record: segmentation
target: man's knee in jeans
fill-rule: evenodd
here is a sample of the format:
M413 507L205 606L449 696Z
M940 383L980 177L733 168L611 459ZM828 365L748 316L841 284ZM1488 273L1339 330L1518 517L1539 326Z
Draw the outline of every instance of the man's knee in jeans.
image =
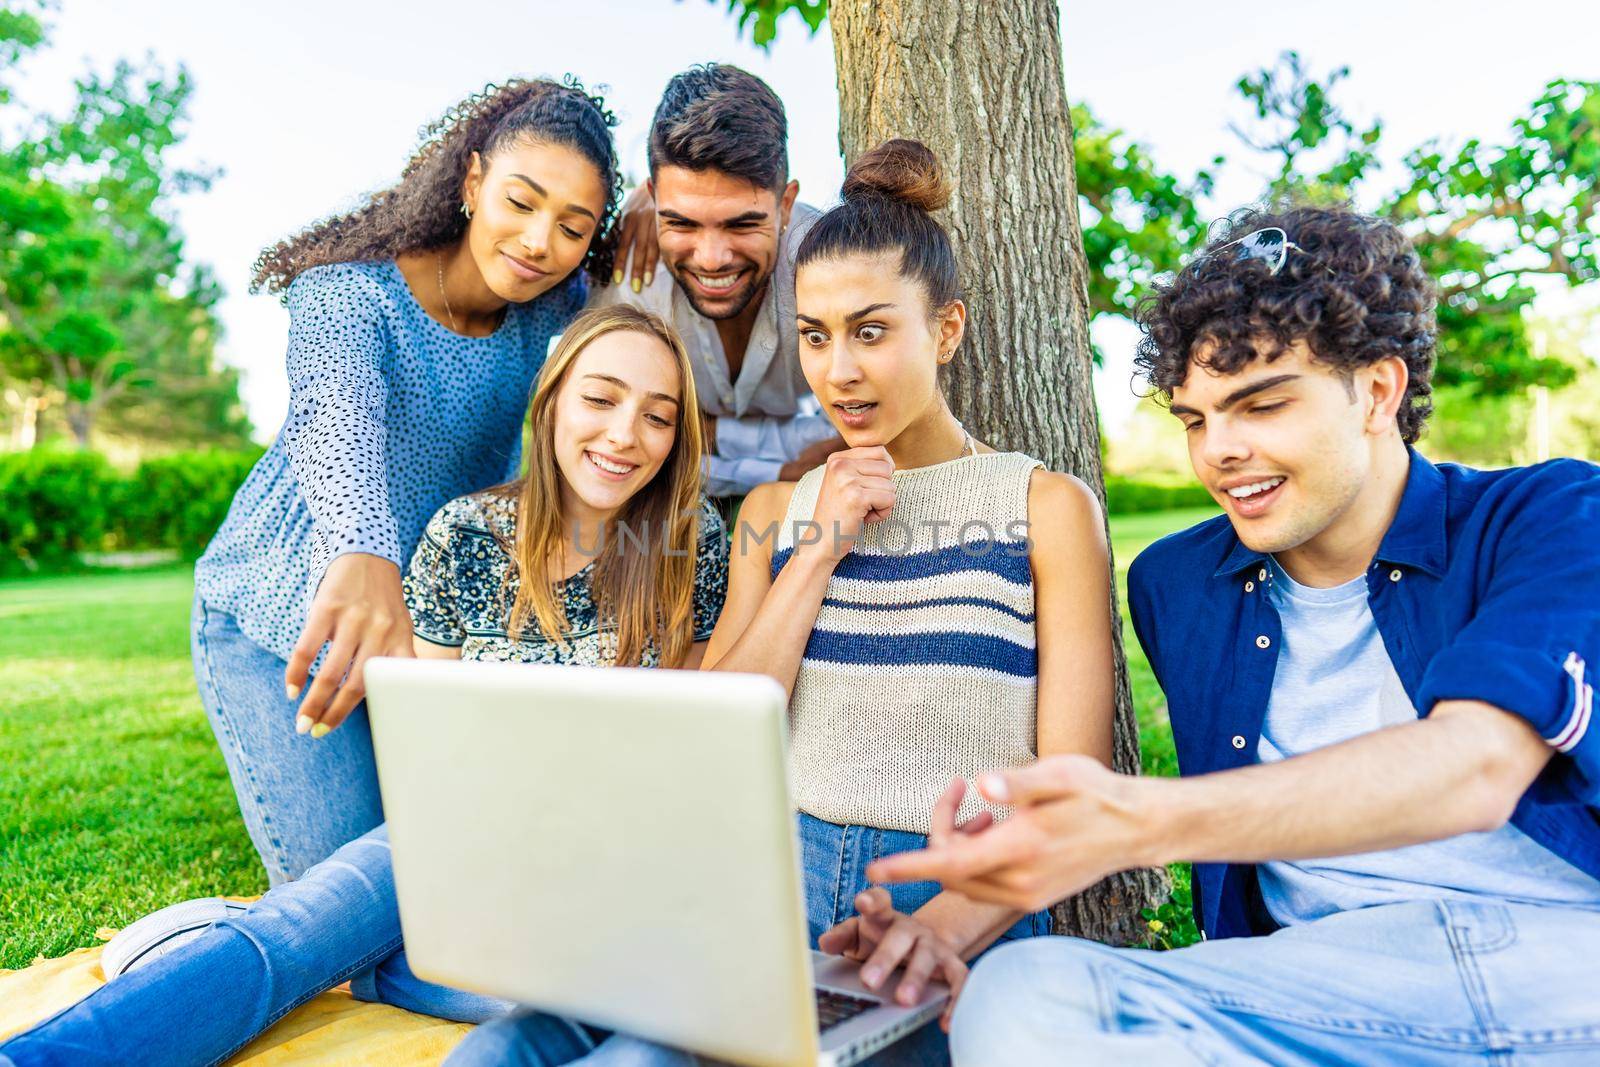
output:
M1106 951L1104 946L1074 938L1051 936L1017 941L992 950L977 963L966 982L952 1020L949 1049L956 1067L1038 1062L1036 1057L1050 1048L1059 1049L1061 1040L1072 1033L1097 1032L1103 1027L1100 994L1094 971L1096 954Z

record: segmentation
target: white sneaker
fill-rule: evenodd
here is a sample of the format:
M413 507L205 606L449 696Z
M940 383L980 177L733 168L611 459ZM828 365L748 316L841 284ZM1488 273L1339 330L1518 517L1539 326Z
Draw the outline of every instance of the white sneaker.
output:
M115 935L102 949L101 967L108 982L194 940L216 920L235 917L247 910L248 906L214 897L189 900L160 909L139 919Z

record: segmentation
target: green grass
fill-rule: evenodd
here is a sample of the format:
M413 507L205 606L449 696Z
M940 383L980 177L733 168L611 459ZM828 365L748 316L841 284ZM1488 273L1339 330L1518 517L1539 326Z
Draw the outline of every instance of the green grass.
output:
M24 967L38 955L55 956L94 942L98 926L119 926L166 903L198 895L261 893L266 880L245 833L223 763L195 691L188 652L189 569L174 567L142 572L26 578L0 582L0 691L6 695L0 717L0 968Z
M223 762L195 693L188 651L188 614L193 582L187 566L133 572L62 575L0 581L0 774L0 968L21 968L40 955L52 957L96 942L96 928L121 926L159 906L198 895L262 893L266 880L245 833ZM1164 703L1131 631L1124 631L1147 771L1176 773ZM1113 519L1112 530L1120 584L1129 561L1150 541L1212 513L1180 511Z

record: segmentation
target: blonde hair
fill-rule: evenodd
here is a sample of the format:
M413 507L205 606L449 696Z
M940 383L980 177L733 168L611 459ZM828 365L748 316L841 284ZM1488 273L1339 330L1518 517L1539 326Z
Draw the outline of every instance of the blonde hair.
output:
M654 478L634 495L608 525L646 531L643 539L609 530L595 563L591 588L601 628L615 627L612 662L617 665L639 665L647 648L656 646L662 666L677 666L687 657L692 641L694 580L698 539L704 442L694 381L687 353L676 331L658 316L630 306L618 305L584 311L569 325L541 371L530 402L531 441L527 476L503 488L519 494L513 557L521 579L510 614L509 633L517 638L532 617L542 632L564 646L569 626L555 588L546 577L548 564L565 550L567 528L562 508L562 476L555 455L555 401L578 355L594 340L614 332L634 332L659 339L670 350L677 366L681 385L678 425L671 453Z

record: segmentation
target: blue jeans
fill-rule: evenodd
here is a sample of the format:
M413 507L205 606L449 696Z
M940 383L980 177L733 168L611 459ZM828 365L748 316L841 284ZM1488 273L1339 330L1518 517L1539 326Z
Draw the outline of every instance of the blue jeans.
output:
M380 827L342 847L294 881L278 885L239 917L216 922L193 942L115 980L44 1023L0 1045L0 1065L20 1067L97 1067L101 1065L180 1067L221 1063L298 1005L348 978L355 997L462 1022L480 1022L510 1012L510 1002L435 985L412 975L403 950L386 827Z
M954 1016L950 1045L956 1065L1059 1063L1070 1048L1072 1064L1243 1064L1570 1065L1600 1063L1600 989L1594 980L1600 952L1600 912L1530 905L1442 900L1383 905L1339 913L1262 937L1216 940L1169 952L1111 948L1079 939L1052 937L1004 947L974 969Z
M526 1011L494 1020L469 1034L446 1061L448 1067L548 1067L575 1062L608 1067L689 1067L705 1062L691 1054L623 1035L615 1035L537 1011ZM803 814L797 815L810 941L813 947L822 933L856 913L852 899L868 886L865 867L878 857L925 847L924 835L856 826L838 826ZM935 1024L927 1025L868 1060L875 1067L894 1065L940 1065L950 1062L945 1035ZM897 909L910 914L940 892L936 882L886 886ZM1045 935L1051 930L1048 911L1026 916L1007 930L998 943Z
M378 825L383 819L365 705L358 706L339 728L319 740L294 732L298 703L284 697L285 661L251 641L231 615L211 609L197 595L191 618L191 652L201 700L224 756L246 826L273 886L295 878L345 844Z

